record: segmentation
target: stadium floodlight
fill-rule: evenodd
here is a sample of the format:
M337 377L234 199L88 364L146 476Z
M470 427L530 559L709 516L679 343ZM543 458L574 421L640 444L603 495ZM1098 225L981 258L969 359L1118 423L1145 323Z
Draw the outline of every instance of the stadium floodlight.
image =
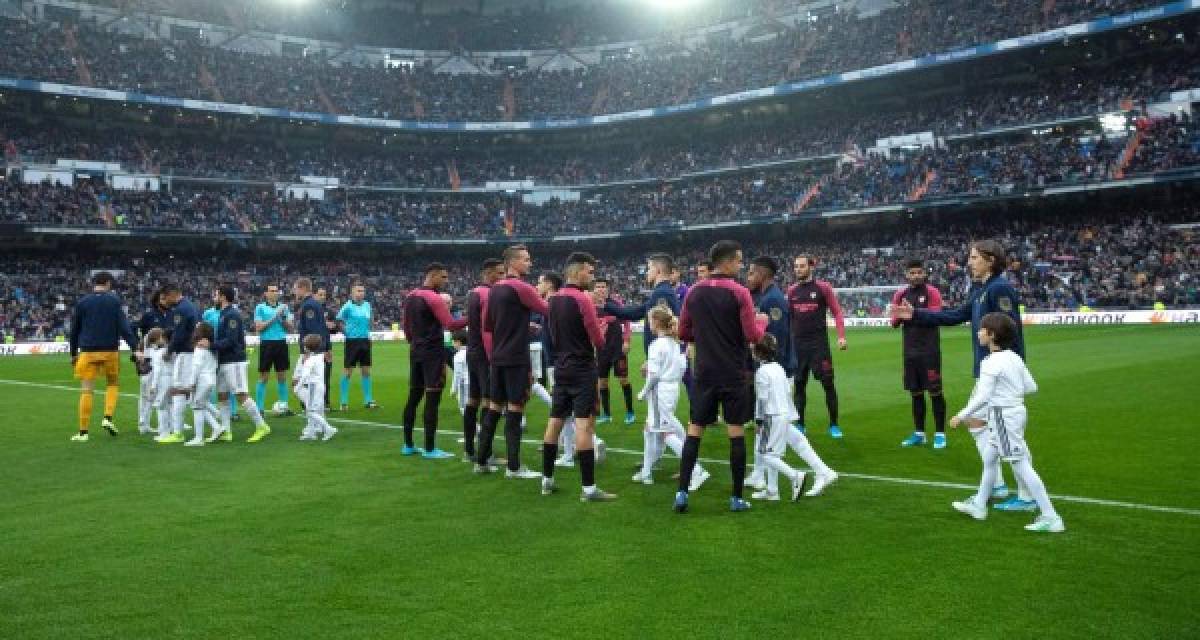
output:
M664 10L681 10L698 4L701 0L648 0L648 2L656 8Z

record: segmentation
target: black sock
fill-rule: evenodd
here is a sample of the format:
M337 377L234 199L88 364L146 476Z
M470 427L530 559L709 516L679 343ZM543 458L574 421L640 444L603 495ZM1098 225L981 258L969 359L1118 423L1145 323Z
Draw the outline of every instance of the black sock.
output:
M730 437L730 463L733 480L733 496L737 498L742 498L744 486L746 463L746 448L744 436Z
M413 438L417 408L425 390L418 388L410 388L408 398L402 416L402 420L405 442L405 446L410 448L414 447Z
M486 465L492 455L495 431L501 414L488 408L483 410L479 440L477 451L478 456L477 463L481 465Z
M509 470L513 471L517 471L520 467L521 426L522 412L516 411L508 411L505 415L505 424L504 428L508 461L507 465Z
M80 435L88 435L89 432L88 429L80 429L79 432Z
M939 394L931 395L932 407L936 431L938 433L944 433L946 420L946 403L943 395Z
M627 411L627 413L634 413L633 393L631 385L627 382L622 384L622 390Z
M698 458L700 447L701 438L689 434L684 441L683 451L680 466L679 491L687 491L690 485L692 474Z
M914 394L912 397L912 411L914 423L914 431L924 433L926 422L926 404L924 394Z
M113 417L112 415L106 415L102 417L106 420L112 421Z
M442 393L441 390L434 391L428 390L425 395L425 402L423 414L423 423L425 434L425 450L428 452L437 448L436 441L436 435L438 424L438 415Z
M601 388L600 391L602 411L604 416L611 416L611 409L610 390L607 388Z
M593 449L577 450L577 456L580 463L581 479L581 483L583 487L589 487L595 485L594 469L595 465L595 453Z
M475 458L475 442L479 407L467 405L465 408L463 419L464 447L464 452L471 458Z
M826 402L829 415L830 425L838 425L838 398L836 389L832 380L823 383L826 397Z
M807 395L806 391L807 385L807 374L802 376L798 374L795 380L795 405L797 410L799 425L805 425L805 414L807 399Z
M324 374L325 392L324 397L325 407L330 407L329 398L331 373L332 369L332 362L326 362L324 365Z
M553 443L547 443L543 442L543 476L547 478L553 478L555 467L555 462L558 452L558 446L557 442Z

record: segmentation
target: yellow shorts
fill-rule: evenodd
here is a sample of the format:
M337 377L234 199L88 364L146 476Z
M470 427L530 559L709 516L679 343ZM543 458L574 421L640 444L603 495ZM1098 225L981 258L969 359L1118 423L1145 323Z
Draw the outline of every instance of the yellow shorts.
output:
M116 379L119 373L119 353L115 351L105 351L103 352L81 352L75 365L74 374L76 379L87 381L93 381L101 371L107 379Z

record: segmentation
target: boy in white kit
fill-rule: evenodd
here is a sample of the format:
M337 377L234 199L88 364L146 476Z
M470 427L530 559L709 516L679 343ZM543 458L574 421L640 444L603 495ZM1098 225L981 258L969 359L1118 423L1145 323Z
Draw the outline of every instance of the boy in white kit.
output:
M454 350L454 355L452 361L452 378L450 388L451 395L455 397L460 411L460 415L465 414L466 406L469 395L469 378L467 368L467 354L466 347L467 337L465 331L460 330L452 333L452 343Z
M1009 462L1015 474L1026 486L1039 507L1040 513L1036 520L1024 528L1029 531L1058 533L1066 530L1063 520L1055 511L1043 482L1031 465L1025 437L1027 414L1023 397L1037 391L1037 386L1023 360L1011 350L1017 331L1016 323L1006 313L989 313L982 318L978 335L979 343L990 350L990 354L981 362L980 375L967 406L951 419L950 424L955 428L965 421L975 431L985 426L986 445L979 448L984 464L980 488L971 498L951 504L955 509L977 520L985 520L988 514L987 501L994 485L998 459Z
M647 317L655 337L647 352L645 384L638 396L638 400L648 400L648 411L644 434L644 451L642 467L633 477L633 481L648 485L653 484L653 468L668 446L681 458L686 431L675 414L684 373L687 367L686 355L682 352L678 338L678 320L667 306L659 305L650 310ZM711 475L698 462L689 485L689 491L697 491Z
M756 419L761 421L760 433L756 439L757 457L765 468L765 487L751 496L758 500L779 501L778 477L782 472L792 483L791 501L797 501L801 494L806 474L789 466L783 459L790 444L815 473L814 485L804 496L812 497L820 496L839 476L825 464L808 443L806 436L793 428L792 423L799 417L792 399L791 386L784 368L777 362L778 348L775 336L767 332L753 348L753 355L760 364L755 374Z
M307 422L299 440L315 440L319 434L324 442L330 439L338 432L324 418L324 401L325 391L323 345L321 335L309 334L304 338L303 347L305 352L300 363L296 368L294 375L295 384L294 391L302 400L305 407Z
M217 407L210 401L216 386L218 366L216 357L210 348L214 333L212 326L207 323L198 323L194 333L194 350L192 356L192 373L187 387L191 392L194 428L194 437L185 443L185 446L201 446L205 445L204 434L205 423L210 424L214 432L220 430Z
M161 355L165 350L165 343L163 339L161 329L155 328L148 332L143 339L141 346L143 358L136 361L139 378L139 392L138 421L139 433L145 435L154 431L150 426L151 415L158 405L157 398L156 378L154 363L156 352L161 363Z

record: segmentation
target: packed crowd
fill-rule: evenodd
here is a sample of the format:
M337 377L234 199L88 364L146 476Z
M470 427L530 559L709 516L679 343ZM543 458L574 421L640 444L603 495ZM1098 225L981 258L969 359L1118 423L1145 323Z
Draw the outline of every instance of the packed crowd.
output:
M626 180L663 179L690 172L749 165L758 162L814 157L870 147L881 137L929 130L939 137L1111 112L1155 101L1171 91L1200 85L1200 67L1188 56L1165 56L1137 65L1115 65L1100 72L1081 74L1066 70L1047 74L1031 85L949 95L919 102L909 109L877 110L857 115L835 110L753 128L742 127L684 141L640 140L628 144L603 147L603 152L475 145L449 149L433 145L415 149L387 145L388 135L359 132L354 138L315 148L264 141L203 136L132 134L124 129L90 133L57 126L37 126L17 117L0 118L0 146L8 147L9 162L52 164L59 158L120 162L125 169L170 175L278 181L295 180L304 175L333 177L348 185L451 188L454 174L462 186L480 186L489 181L531 179L541 185L584 185ZM1158 156L1149 156L1134 167L1155 162ZM237 145L238 154L229 154L230 145Z
M903 261L912 255L925 259L933 282L944 291L949 305L961 302L969 284L964 262L973 238L997 237L1011 253L1008 273L1028 309L1147 308L1158 301L1173 306L1200 306L1200 212L1193 205L1172 208L1081 214L1042 213L993 219L965 215L952 224L873 225L813 234L801 243L755 242L746 245L746 256L773 255L788 265L791 256L803 253L819 257L818 275L838 288L895 286L903 283ZM326 306L332 314L345 299L352 282L364 282L374 307L376 329L387 329L399 321L404 295L419 283L423 259L371 259L222 256L204 258L155 255L15 255L0 266L0 329L17 340L51 339L63 334L73 300L87 289L89 268L115 270L131 316L138 315L150 293L168 282L181 283L201 305L210 305L210 284L233 283L242 294L241 309L249 314L267 283L281 284L286 291L293 278L309 275L327 294ZM643 255L626 253L615 256L601 254L600 273L613 279L615 292L636 301L646 292L640 271ZM458 310L473 282L480 258L451 260L449 291ZM847 314L873 316L883 315L891 293L844 294ZM705 256L700 244L663 247L678 255L680 262L692 270ZM539 252L534 255L534 272L557 269L565 255ZM687 271L683 280L694 280L694 271Z
M311 0L300 7L261 2L215 3L208 0L99 0L95 3L131 11L170 16L246 29L275 32L337 42L353 42L366 45L425 50L488 51L586 46L653 38L669 30L673 32L784 11L799 0L710 0L685 12L664 13L659 21L641 12L630 12L628 3L590 1L549 5L534 2L497 12L457 10L441 11L431 5L412 7L382 3L348 3L343 0Z
M121 35L83 24L68 37L56 26L9 18L0 19L0 37L7 45L0 54L0 73L31 79L75 83L88 79L97 86L145 93L323 112L332 110L364 116L435 121L484 121L551 118L626 111L679 104L702 98L882 64L933 52L1064 25L1091 17L1159 4L1159 0L948 0L942 3L908 2L871 16L840 10L790 29L772 22L783 31L775 38L739 40L714 38L692 49L666 45L641 58L608 60L583 69L499 75L438 73L430 64L410 69L352 65L334 66L317 55L299 58L268 56L213 47L199 41L161 41ZM514 98L510 105L506 99L510 87Z
M326 190L324 200L290 198L273 187L177 184L169 191L145 192L117 191L93 180L69 186L0 181L0 222L149 229L179 229L202 232L247 232L292 231L323 235L387 236L429 238L494 237L512 233L537 236L662 227L802 215L822 210L858 208L948 197L988 197L1047 187L1109 180L1119 176L1126 140L1043 136L1005 144L993 139L991 146L960 145L845 157L840 160L595 191L576 201L552 199L542 204L522 203L518 196L471 193L435 193L346 190ZM1135 159L1123 175L1200 165L1200 136L1186 115L1145 123Z

